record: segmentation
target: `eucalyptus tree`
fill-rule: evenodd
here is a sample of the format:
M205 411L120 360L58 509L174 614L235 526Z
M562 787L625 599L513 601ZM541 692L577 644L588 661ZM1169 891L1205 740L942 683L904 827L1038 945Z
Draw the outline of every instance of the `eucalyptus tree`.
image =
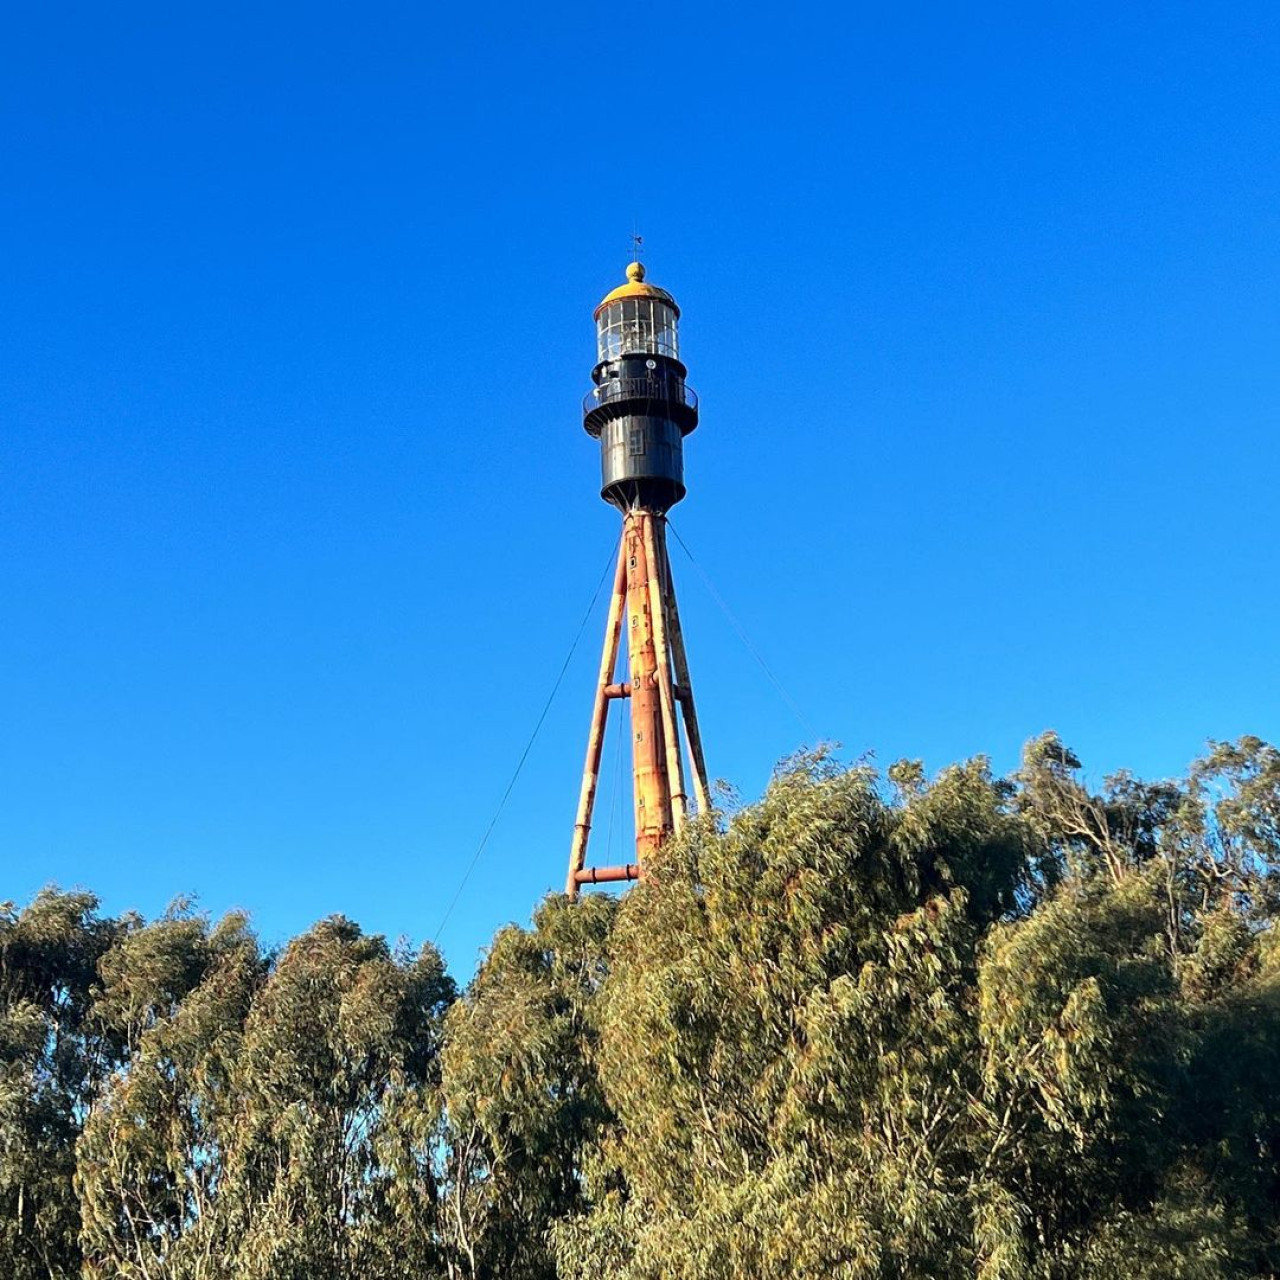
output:
M249 1010L239 1057L236 1132L222 1162L221 1207L232 1241L225 1274L238 1280L373 1280L446 1274L437 1213L440 1148L439 1057L444 1016L455 990L434 947L393 952L380 936L366 935L351 921L335 916L293 940L280 956Z
M9 902L0 906L0 1274L13 1280L62 1280L79 1274L79 1211L73 1188L76 1140L103 1074L110 1068L120 1047L97 1027L91 1015L98 965L128 925L100 916L95 896L48 889L19 912Z
M449 1012L444 1067L449 1165L441 1217L452 1251L452 1274L472 1280L551 1280L557 1274L549 1234L552 1223L586 1208L586 1167L598 1158L610 1118L595 1064L596 1034L593 1018L600 987L606 976L606 946L617 903L609 896L588 896L575 904L555 895L536 912L530 930L511 925L499 932L466 994Z
M706 827L670 851L681 874L654 873L623 904L607 945L608 975L596 999L594 1061L613 1120L595 1163L588 1208L553 1225L561 1274L574 1277L982 1277L986 1280L1255 1275L1280 1273L1280 1136L1274 1080L1280 1077L1280 986L1274 910L1280 759L1257 739L1219 746L1181 783L1144 783L1122 774L1091 791L1069 750L1050 734L1032 743L1012 780L993 779L981 760L948 770L930 783L914 764L894 766L890 793L867 771L802 760L719 834Z
M266 962L244 916L234 913L215 926L180 902L160 920L130 932L100 963L102 983L93 1008L98 1021L119 1037L123 1050L118 1068L106 1081L79 1142L77 1181L82 1209L86 1278L214 1277L226 1274L222 1260L233 1242L219 1201L225 1185L225 1161L236 1140L242 1105L239 1072L245 1017L266 973Z
M454 989L434 948L391 952L384 940L339 917L322 922L291 942L279 957L265 958L242 917L232 914L214 928L202 917L181 911L134 933L105 962L97 1015L123 1037L128 1052L99 1099L80 1142L78 1183L84 1212L85 1276L130 1280L360 1280L445 1274L436 1209L436 1168L441 1159L438 1072L441 1024Z
M609 977L601 992L599 1070L618 1127L589 1212L556 1228L564 1275L650 1277L960 1275L970 1266L971 1159L965 1122L980 1081L972 990L982 929L995 917L1013 912L1032 882L1026 830L1006 809L1007 793L981 762L951 770L930 787L913 765L895 769L900 794L886 799L869 769L844 770L810 757L779 773L762 801L736 814L722 835L706 824L626 900L611 938Z

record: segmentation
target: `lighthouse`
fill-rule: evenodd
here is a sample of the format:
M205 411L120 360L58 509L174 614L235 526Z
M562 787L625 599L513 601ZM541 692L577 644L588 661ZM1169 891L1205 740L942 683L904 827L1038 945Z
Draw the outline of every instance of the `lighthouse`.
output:
M583 406L584 429L600 443L602 499L622 513L622 528L569 861L566 892L575 898L583 885L638 879L655 851L684 825L694 804L699 812L709 811L707 777L688 662L666 543L667 512L685 497L684 442L700 421L697 396L687 383L679 347L680 310L671 294L647 282L643 264L630 263L624 283L607 294L595 309L596 360ZM628 702L635 823L635 861L616 866L588 867L587 854L607 718L614 702ZM693 797L688 796L687 773L692 782Z

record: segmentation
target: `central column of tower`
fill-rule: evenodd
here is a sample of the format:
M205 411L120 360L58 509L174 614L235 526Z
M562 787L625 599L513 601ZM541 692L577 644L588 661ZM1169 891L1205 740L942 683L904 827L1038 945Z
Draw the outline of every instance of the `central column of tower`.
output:
M658 657L651 604L650 576L657 569L648 562L646 524L655 518L646 510L631 510L625 516L622 551L627 561L627 646L629 663L636 847L640 864L662 844L672 827L671 784L667 774L667 755L658 677Z

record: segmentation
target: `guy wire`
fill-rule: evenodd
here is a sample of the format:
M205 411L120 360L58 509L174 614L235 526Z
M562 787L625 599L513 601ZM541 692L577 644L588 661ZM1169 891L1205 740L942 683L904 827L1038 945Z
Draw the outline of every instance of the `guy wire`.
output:
M765 660L723 598L705 571L668 517L667 525L687 557L703 581L713 599L725 616L748 652L756 661L802 727L811 738L817 740L817 732Z
M433 938L433 945L437 943L469 879L477 864L508 801L544 723L597 602L606 579L614 565L617 554L616 548L611 550L607 561L564 660L509 781L447 908Z

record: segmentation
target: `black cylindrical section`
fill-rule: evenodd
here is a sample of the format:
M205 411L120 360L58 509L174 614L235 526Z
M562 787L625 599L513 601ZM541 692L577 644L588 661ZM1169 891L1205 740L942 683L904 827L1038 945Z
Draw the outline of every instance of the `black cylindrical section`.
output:
M698 425L697 397L684 383L685 367L676 359L659 355L628 355L598 364L592 375L596 385L584 402L584 428L601 442L602 498L623 510L638 507L664 512L684 497L682 438Z
M667 417L644 414L630 414L608 420L600 434L602 469L602 498L623 510L638 507L664 512L684 497L682 437L678 427Z

